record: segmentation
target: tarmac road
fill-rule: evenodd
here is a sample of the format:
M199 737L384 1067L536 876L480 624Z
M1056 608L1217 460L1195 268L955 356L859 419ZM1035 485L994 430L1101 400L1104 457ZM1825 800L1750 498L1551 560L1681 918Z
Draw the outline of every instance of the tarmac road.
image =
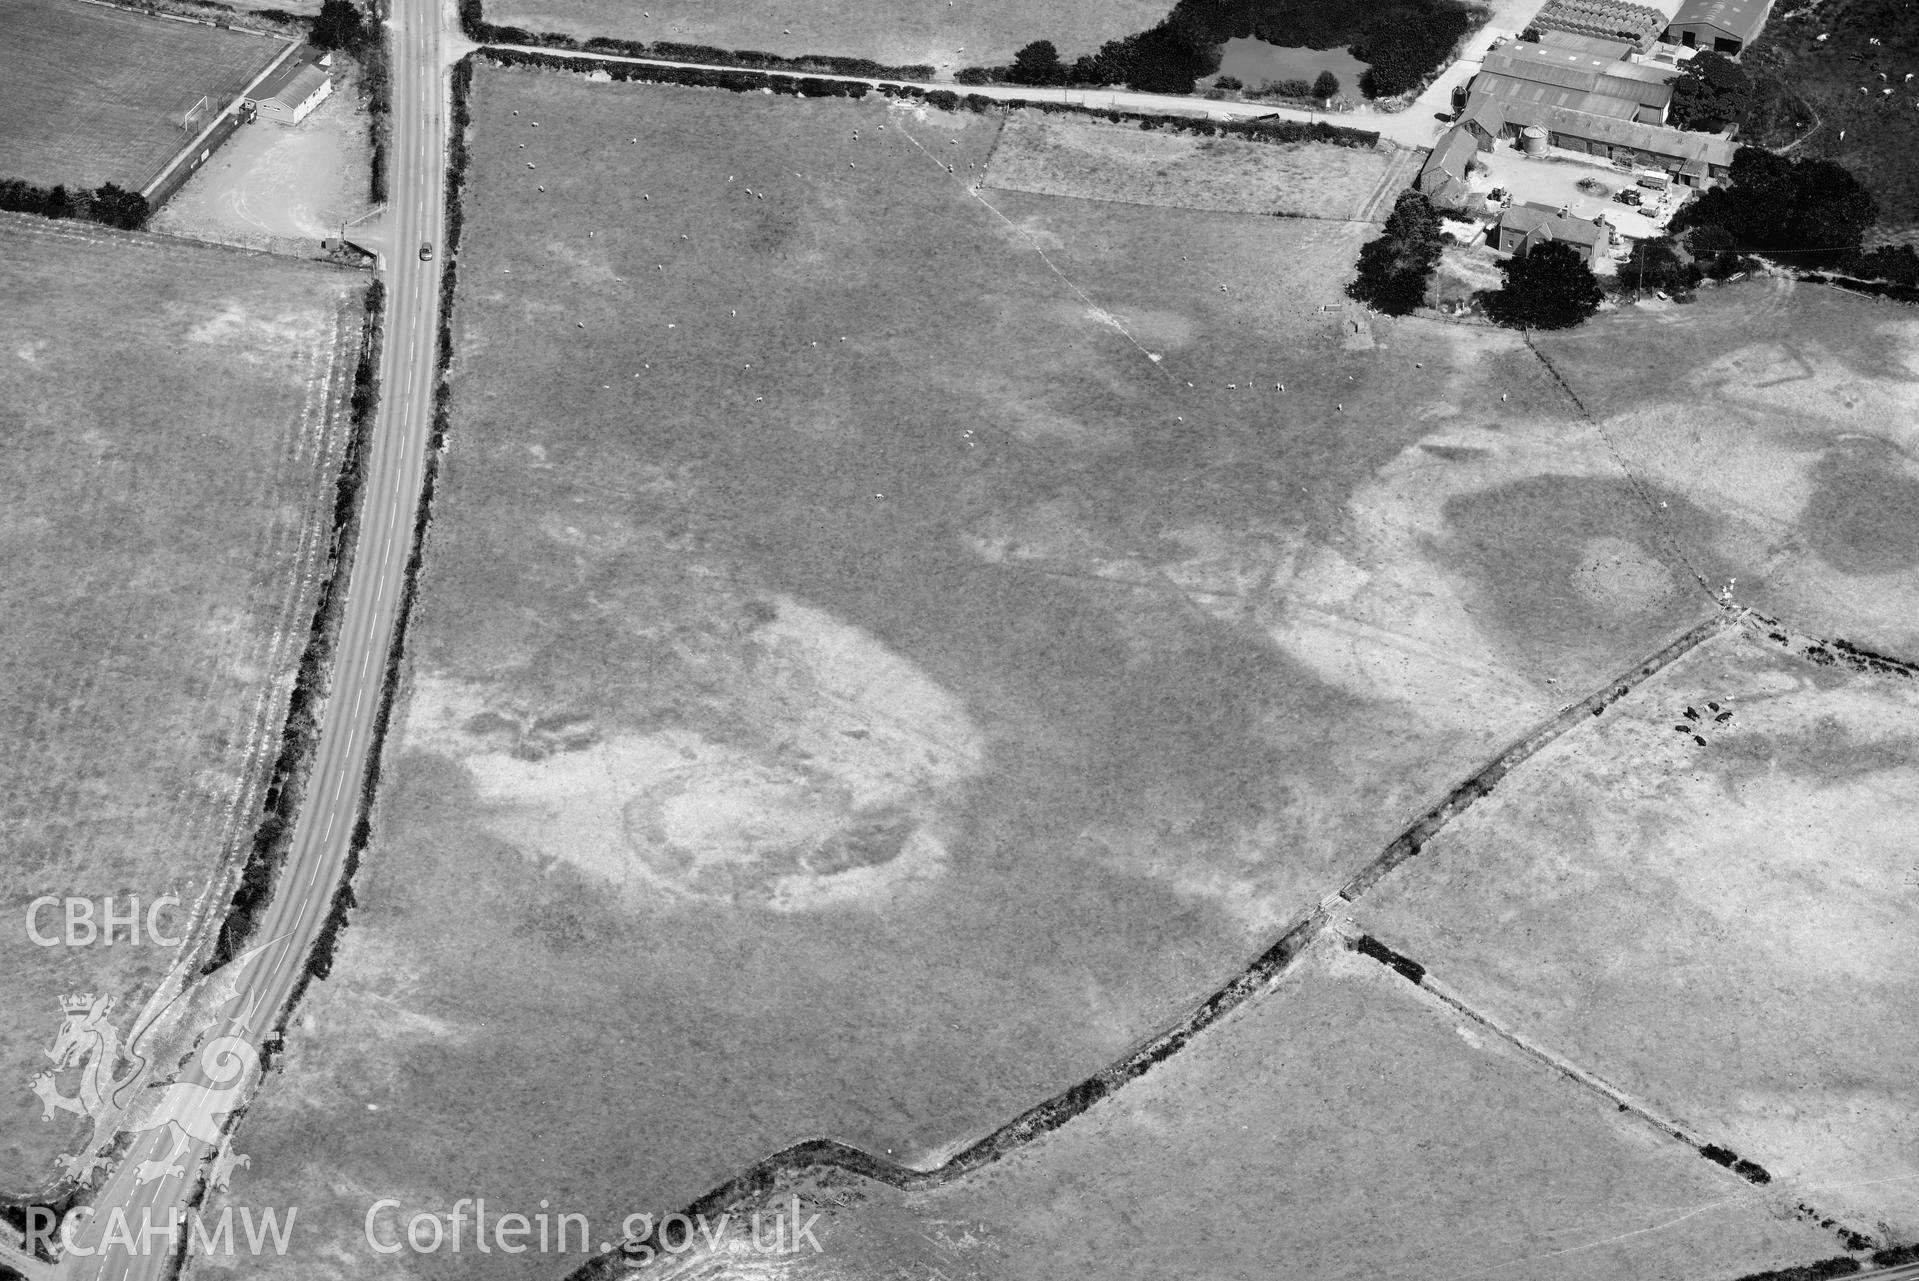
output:
M373 433L358 539L319 746L290 850L257 937L277 941L241 969L233 1011L261 1011L245 1021L233 1015L202 1040L233 1034L258 1049L298 981L338 888L354 827L411 547L430 431L441 253L424 263L416 255L421 241L443 241L448 82L442 57L446 17L440 0L393 0L392 135L387 222L395 249L382 262L387 288L381 395ZM175 1146L167 1126L142 1132L95 1201L94 1215L72 1234L78 1249L43 1275L76 1281L159 1281L170 1273L175 1252L164 1230L186 1203L209 1147L195 1142L182 1160L183 1172L139 1183L140 1163L158 1160ZM238 1103L217 1081L199 1086L172 1109L216 1119ZM118 1241L101 1248L118 1208L136 1239L131 1251ZM243 1256L249 1248L237 1222L235 1250ZM148 1222L157 1232L139 1240Z

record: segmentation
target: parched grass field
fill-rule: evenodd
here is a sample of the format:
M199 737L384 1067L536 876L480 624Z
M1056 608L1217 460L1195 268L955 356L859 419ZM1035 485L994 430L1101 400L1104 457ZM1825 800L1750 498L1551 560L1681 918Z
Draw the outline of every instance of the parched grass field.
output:
M26 1086L62 1018L58 998L71 992L113 992L123 1031L175 952L149 946L38 947L25 932L28 903L40 896L117 897L117 910L173 891L186 901L162 923L180 933L224 860L247 848L315 600L361 327L364 276L342 270L0 214L0 411L0 659L0 844L7 873L0 903L0 1075L15 1089L0 1117L0 1188L23 1195L52 1178L50 1160L75 1134L71 1115L47 1125ZM58 908L41 915L42 933L61 934ZM77 1072L58 1081L71 1096Z
M618 84L480 67L452 370L454 422L401 709L353 924L276 1081L251 1109L235 1199L312 1207L284 1276L350 1275L372 1187L439 1209L482 1189L494 1211L551 1201L604 1221L676 1207L766 1151L820 1133L924 1164L1097 1069L1227 978L1458 781L1563 703L1712 611L1641 514L1605 446L1514 334L1365 320L1342 297L1359 228L973 189L999 120L886 105ZM512 1259L467 1254L460 1275L508 1275ZM1447 505L1485 491L1497 499L1455 520ZM400 1266L437 1276L453 1263L409 1256Z
M1919 819L1919 694L1902 678L1851 674L1786 653L1755 630L1722 638L1648 682L1583 734L1565 739L1525 765L1359 906L1360 923L1488 1013L1770 1172L1779 1195L1804 1201L1881 1244L1919 1237L1912 1187L1919 1178L1919 1096L1907 1067L1919 1047L1909 996L1919 979L1912 920L1919 898L1912 834Z
M285 47L278 39L66 0L0 0L0 174L47 186L94 187L110 181L137 191L191 138L176 115L202 94L210 96L208 113L216 113Z
M1694 305L1663 310L1630 309L1572 331L1539 335L1537 344L1595 416L1625 463L1648 482L1676 489L1712 517L1709 523L1667 523L1687 559L1718 588L1735 577L1734 597L1815 636L1837 637L1909 659L1919 658L1919 359L1919 322L1910 310L1784 279L1759 279L1706 291Z
M1832 1236L1778 1211L1770 1199L1473 1025L1378 964L1326 940L1262 1000L1066 1127L947 1187L912 1195L847 1175L806 1176L730 1213L735 1265L713 1262L699 1241L671 1274L745 1276L772 1265L794 1280L875 1281L906 1276L1102 1281L1115 1277L1308 1277L1333 1281L1422 1281L1514 1275L1549 1281L1682 1281L1739 1275L1834 1254ZM769 1258L751 1251L751 1214L791 1216L796 1195L820 1245Z
M902 0L878 5L872 0L739 0L721 5L702 0L492 0L486 7L487 21L536 31L713 45L723 48L759 50L787 56L810 54L868 57L889 65L930 64L936 68L1009 63L1018 49L1040 38L1053 41L1066 60L1093 52L1104 42L1152 27L1170 11L1166 0L1052 0L1039 6L1014 0L977 0L956 4L945 0Z
M1061 118L1024 110L1008 118L983 179L987 187L1050 195L1240 213L1277 213L1328 219L1355 218L1376 201L1389 210L1395 191L1380 199L1382 190L1398 178L1400 187L1410 184L1417 167L1395 162L1402 153L1316 144L1274 144L1143 131L1134 126Z

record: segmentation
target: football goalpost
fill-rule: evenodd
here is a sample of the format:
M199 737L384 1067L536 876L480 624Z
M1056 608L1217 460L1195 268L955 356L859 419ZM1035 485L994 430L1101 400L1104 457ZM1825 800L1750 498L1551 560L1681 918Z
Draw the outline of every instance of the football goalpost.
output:
M208 95L203 94L182 110L179 119L184 133L191 134L202 125L209 108L210 100Z

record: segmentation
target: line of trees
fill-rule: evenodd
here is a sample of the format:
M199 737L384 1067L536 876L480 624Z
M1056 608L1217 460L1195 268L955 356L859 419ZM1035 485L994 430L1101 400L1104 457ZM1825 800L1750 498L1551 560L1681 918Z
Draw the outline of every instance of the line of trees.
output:
M964 84L1004 83L1036 85L1124 85L1140 91L1191 94L1198 80L1218 70L1221 46L1229 39L1249 35L1281 46L1325 49L1346 45L1355 57L1372 65L1360 78L1360 91L1369 97L1391 97L1417 88L1441 65L1476 21L1474 12L1447 0L1399 0L1383 13L1342 0L1294 3L1278 10L1272 0L1182 0L1165 20L1146 31L1107 42L1098 52L1065 64L1051 41L1038 40L1022 48L1011 65L962 69L957 78ZM1312 97L1336 96L1340 83L1329 71L1311 86Z
M248 857L222 920L218 939L202 973L226 964L257 941L258 924L270 900L278 873L284 867L319 741L320 729L316 713L329 688L333 653L343 615L342 566L351 549L365 478L378 391L377 379L386 310L384 282L376 279L367 286L362 337L349 404L352 427L338 470L327 557L281 734L281 743L262 802Z
M1056 114L1096 117L1116 123L1132 123L1141 128L1273 143L1316 142L1368 150L1378 144L1379 134L1320 122L1272 121L1217 121L1165 114L1126 112L1057 102L1009 103L977 94L966 94L882 81L875 87L883 96L915 100L946 110L965 110L980 114L1006 111L1018 107ZM875 88L863 82L769 75L753 70L682 68L657 65L606 63L554 53L488 48L479 55L505 66L536 66L585 74L603 72L616 80L726 89L735 92L770 91L784 95L862 97Z
M963 68L955 77L960 84L1125 86L1144 92L1192 94L1199 79L1218 71L1221 45L1234 37L1250 35L1275 44L1323 49L1344 46L1371 68L1360 77L1359 89L1368 97L1392 97L1418 88L1449 56L1460 40L1484 15L1453 0L1396 0L1383 13L1349 0L1292 0L1281 9L1271 0L1180 0L1170 15L1151 29L1106 42L1098 52L1065 64L1052 41L1037 40L1022 48L1010 65ZM804 71L908 80L931 80L935 69L929 64L890 66L867 59L820 55L789 56L670 42L646 43L600 37L583 40L560 32L539 33L487 22L481 0L460 0L464 33L479 43L528 45L752 69ZM1327 98L1339 93L1338 79L1326 71L1311 87L1312 97ZM325 0L325 4L350 6L348 0Z
M323 0L319 14L307 20L309 43L320 49L337 50L350 56L361 69L360 83L369 115L369 131L372 153L369 183L370 198L377 203L385 200L387 193L388 143L390 100L388 53L379 24L372 22L352 0ZM266 15L301 22L293 15L275 10Z
M460 11L464 34L481 44L513 44L630 57L705 64L713 66L928 81L936 74L932 64L887 65L868 58L818 54L787 56L756 50L731 50L706 45L661 41L651 43L606 37L579 38L562 32L533 32L520 28L490 23L485 19L481 0L461 0Z
M29 213L56 219L77 219L129 230L142 229L151 213L145 196L110 182L93 189L79 188L69 189L63 185L43 187L18 179L0 179L0 209Z

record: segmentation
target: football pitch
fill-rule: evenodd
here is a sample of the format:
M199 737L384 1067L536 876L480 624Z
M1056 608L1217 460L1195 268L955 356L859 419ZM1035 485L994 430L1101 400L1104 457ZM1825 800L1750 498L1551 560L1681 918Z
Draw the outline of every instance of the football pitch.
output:
M0 177L19 178L43 186L96 187L109 181L134 191L145 185L177 151L278 55L285 43L278 39L66 0L0 0ZM209 102L191 134L182 125L182 113L204 95Z

